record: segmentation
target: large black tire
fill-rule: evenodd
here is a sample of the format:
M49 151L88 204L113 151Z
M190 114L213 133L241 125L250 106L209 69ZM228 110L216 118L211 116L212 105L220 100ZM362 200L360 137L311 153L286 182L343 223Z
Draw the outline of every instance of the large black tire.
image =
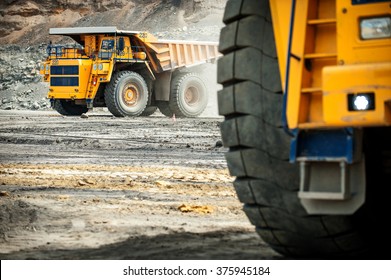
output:
M147 84L143 77L138 73L130 71L121 71L114 74L110 82L105 89L105 102L108 109L113 115L117 117L134 116L138 116L142 114L147 106L149 93Z
M66 100L58 99L54 101L54 109L59 113L62 115L69 116L79 116L83 114L84 113L88 112L88 108L85 106L80 105L76 105L74 101L70 100Z
M159 109L162 114L168 117L172 117L174 113L173 112L170 108L169 103L168 101L157 101L157 105Z
M378 152L373 151L374 138L365 137L366 162L370 169L367 173L367 201L361 209L352 216L308 215L298 199L299 181L299 167L288 162L290 137L284 132L281 124L282 90L268 0L228 0L223 20L226 25L221 32L219 49L224 55L218 62L218 82L224 86L218 94L219 113L225 116L225 121L220 125L224 145L230 148L226 155L227 163L231 174L236 177L234 185L241 202L245 203L244 210L263 240L278 252L288 256L303 258L356 258L367 257L369 252L375 252L378 245L383 249L387 241L389 231L385 229L387 211L376 203L379 197L388 192L385 182L390 182L390 176L383 172L384 151L378 146ZM390 130L383 130L384 148L391 139ZM373 188L374 177L376 184Z
M150 105L152 106L147 106L143 112L142 112L140 116L149 116L153 114L157 111L157 106L156 106Z
M144 77L148 88L148 100L147 105L144 110L141 114L140 116L149 116L153 114L157 111L158 108L154 99L154 95L153 93L154 89L153 87L154 85L153 80L148 71L142 71L140 74Z
M207 89L201 77L194 73L182 73L180 72L176 75L175 75L171 83L171 89L169 105L170 109L175 116L180 117L196 117L200 115L205 109L207 105L208 101L208 96Z

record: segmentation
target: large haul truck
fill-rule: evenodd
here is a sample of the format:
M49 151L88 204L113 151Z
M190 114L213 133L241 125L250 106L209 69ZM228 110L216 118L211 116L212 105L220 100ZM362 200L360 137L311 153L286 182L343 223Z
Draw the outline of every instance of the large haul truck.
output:
M125 31L110 27L101 27L50 28L50 35L58 35L71 37L75 42L74 44L56 45L49 44L47 48L48 57L41 67L41 74L44 80L50 84L48 95L53 108L63 115L80 115L95 107L107 107L110 112L117 117L151 115L159 108L162 113L167 116L188 117L195 117L201 114L207 105L208 99L207 87L201 77L193 69L202 64L215 61L219 54L217 48L217 42L206 42L170 40L159 40L147 32Z
M223 20L226 26L221 30L219 50L224 55L218 62L218 82L224 86L218 94L219 113L225 117L221 130L224 145L229 148L226 157L230 173L236 177L234 184L239 198L244 204L244 211L264 241L277 251L288 256L304 258L380 258L389 252L391 242L389 228L391 185L391 1L327 0L228 0Z

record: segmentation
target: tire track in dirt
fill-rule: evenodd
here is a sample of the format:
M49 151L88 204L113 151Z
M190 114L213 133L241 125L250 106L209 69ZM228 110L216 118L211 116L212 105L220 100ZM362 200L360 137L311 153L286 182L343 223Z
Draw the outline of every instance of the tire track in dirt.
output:
M242 205L238 200L226 167L224 156L225 149L220 145L219 123L222 119L170 119L157 115L149 118L121 119L109 117L105 114L92 113L88 119L64 118L52 113L10 112L0 112L0 259L263 259L280 258L280 256L267 247L255 232L242 210Z

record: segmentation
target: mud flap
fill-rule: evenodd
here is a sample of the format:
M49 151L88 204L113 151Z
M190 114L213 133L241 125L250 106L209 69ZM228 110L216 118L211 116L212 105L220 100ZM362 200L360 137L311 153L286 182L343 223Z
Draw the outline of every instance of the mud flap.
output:
M157 74L156 75L156 79L154 88L155 90L155 100L158 101L169 101L170 96L171 84L172 72L167 71Z

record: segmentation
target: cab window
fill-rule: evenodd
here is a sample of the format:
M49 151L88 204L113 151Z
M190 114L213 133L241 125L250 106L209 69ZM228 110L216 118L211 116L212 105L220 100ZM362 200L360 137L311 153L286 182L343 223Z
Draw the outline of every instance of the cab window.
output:
M112 50L114 47L114 40L103 40L102 43L101 49L104 50Z

